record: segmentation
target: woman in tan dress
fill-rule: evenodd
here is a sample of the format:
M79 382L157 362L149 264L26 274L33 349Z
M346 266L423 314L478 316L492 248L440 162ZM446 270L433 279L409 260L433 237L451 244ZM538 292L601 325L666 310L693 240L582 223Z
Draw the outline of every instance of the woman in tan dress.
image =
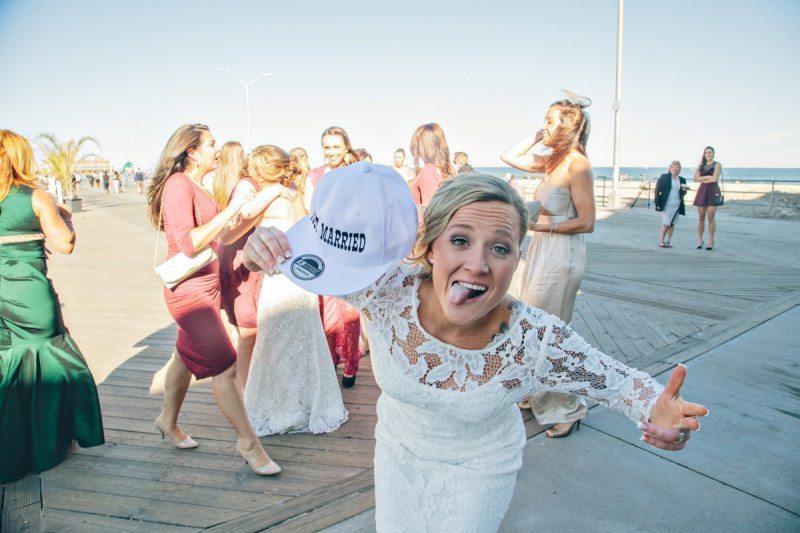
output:
M526 303L555 315L567 323L571 322L576 295L585 272L586 252L582 234L592 232L594 228L595 214L591 166L586 155L586 146L590 128L588 115L584 109L591 103L588 99L569 94L568 98L553 103L547 112L542 129L511 147L501 157L504 162L525 172L543 172L546 176L537 189L535 199L542 203L539 219L528 224L533 233L527 254L520 291L520 298ZM581 398L567 394L548 392L535 392L527 399L539 424L554 424L545 434L552 438L566 437L587 413L586 404ZM548 155L536 155L546 150ZM521 402L521 407L527 407L526 402Z

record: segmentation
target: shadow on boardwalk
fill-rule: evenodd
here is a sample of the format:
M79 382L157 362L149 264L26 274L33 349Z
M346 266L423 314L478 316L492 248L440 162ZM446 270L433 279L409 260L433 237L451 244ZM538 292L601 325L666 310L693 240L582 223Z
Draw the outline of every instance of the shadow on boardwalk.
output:
M154 233L144 219L142 198L129 195L113 197L88 193L87 212L76 215L80 251L70 258L53 258L51 274L62 299L66 321L83 350L99 384L107 442L103 447L75 450L61 466L4 487L3 527L28 521L29 528L57 531L163 531L210 528L222 531L315 530L340 522L373 507L372 459L374 447L375 403L379 394L368 357L363 360L356 387L342 391L351 419L337 431L327 435L283 435L261 439L271 456L285 469L277 479L255 477L234 450L234 433L214 403L208 379L192 385L182 411L181 424L201 444L197 450L177 450L155 432L152 422L160 409L161 397L148 394L153 375L165 365L174 346L175 327L165 310L160 289L151 271ZM655 247L659 216L641 209L602 213L595 234L587 236L588 269L578 300L573 326L595 346L626 363L655 372L705 352L792 305L800 287L800 224L770 220L758 221L720 216L720 235L714 252L695 251L692 220L681 221L670 251ZM525 414L529 438L542 429Z

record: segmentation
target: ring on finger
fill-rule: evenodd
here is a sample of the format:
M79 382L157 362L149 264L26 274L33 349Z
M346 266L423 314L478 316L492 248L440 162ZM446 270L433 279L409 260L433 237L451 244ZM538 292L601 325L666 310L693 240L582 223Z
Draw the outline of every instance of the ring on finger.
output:
M679 444L683 443L686 439L686 433L683 431L679 431L679 435L678 439L673 442L673 444Z

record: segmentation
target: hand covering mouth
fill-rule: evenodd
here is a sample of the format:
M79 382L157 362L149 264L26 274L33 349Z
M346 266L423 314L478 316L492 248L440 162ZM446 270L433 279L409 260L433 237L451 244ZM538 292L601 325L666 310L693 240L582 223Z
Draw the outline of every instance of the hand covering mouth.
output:
M449 304L460 305L470 300L483 295L487 288L483 286L462 281L455 281L451 286L448 297Z

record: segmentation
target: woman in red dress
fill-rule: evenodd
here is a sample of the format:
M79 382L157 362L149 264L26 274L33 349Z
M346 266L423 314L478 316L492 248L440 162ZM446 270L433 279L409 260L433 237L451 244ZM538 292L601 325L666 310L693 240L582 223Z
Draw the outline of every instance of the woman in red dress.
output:
M215 401L236 432L238 438L236 448L258 475L275 475L281 468L268 457L249 423L236 380L235 350L225 330L220 314L219 262L215 260L172 289L163 288L168 309L178 325L176 348L167 366L163 409L155 421L156 430L171 440L176 447L183 449L198 447L197 443L177 425L178 415L193 375L200 379L213 376L212 385ZM215 200L201 185L203 177L219 166L219 151L207 126L187 124L178 128L168 141L158 162L148 194L148 211L150 220L159 230L163 225L168 247L168 258L181 253L192 255L209 246L217 250L219 237L249 198L242 197L221 210Z
M320 296L320 309L325 332L335 367L343 360L345 365L341 384L346 388L353 387L359 366L361 354L359 344L361 333L360 315L358 310L338 298L327 296ZM326 164L312 170L310 176L313 187L331 170L358 162L359 158L353 149L348 136L343 127L333 126L323 132L321 141Z
M254 197L241 208L239 223L225 231L226 240L234 241L220 247L219 253L221 300L221 307L225 310L229 323L236 328L237 336L236 356L238 385L242 392L246 384L256 336L256 312L263 274L250 271L242 266L241 253L247 239L259 222L266 208L286 190L282 186L276 185L265 187L257 180L247 175L245 154L240 142L226 142L221 148L219 160L220 164L214 179L214 198L223 209L244 197Z

